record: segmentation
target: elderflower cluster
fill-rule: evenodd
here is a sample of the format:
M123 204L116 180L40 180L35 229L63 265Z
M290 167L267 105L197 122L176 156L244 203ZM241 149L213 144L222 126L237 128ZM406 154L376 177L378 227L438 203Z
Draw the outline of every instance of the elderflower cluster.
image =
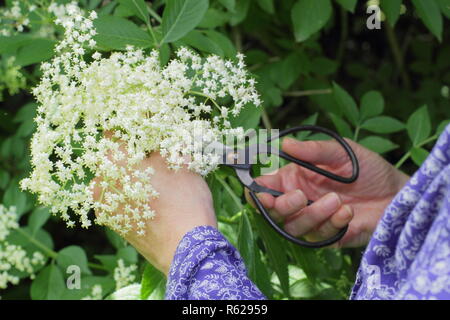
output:
M22 32L24 31L24 27L29 26L30 22L28 15L28 13L33 11L36 9L36 5L27 6L26 10L23 10L19 1L13 1L11 8L0 8L0 35L6 36L10 36L13 31Z
M3 99L3 91L7 90L10 95L13 95L17 93L22 89L26 88L26 79L20 71L20 66L14 65L15 57L10 57L6 59L0 60L0 101L4 100Z
M116 290L118 290L129 285L134 282L134 281L136 277L134 273L137 270L137 266L133 264L129 266L125 266L123 259L119 259L118 261L118 265L114 270L114 279L116 283Z
M81 300L102 300L103 298L103 289L101 285L97 284L95 284L91 289L91 290L90 294L82 298Z
M51 62L42 64L43 75L39 84L33 91L39 104L36 117L37 129L31 141L32 169L31 176L21 182L22 188L37 194L40 202L51 207L54 214L59 213L69 227L73 227L77 220L86 228L93 224L88 214L92 208L96 211L95 223L106 225L123 235L135 228L139 235L144 235L147 220L155 216L150 201L159 195L151 183L153 168L142 169L138 166L149 153L157 151L165 158L170 168L177 169L185 165L192 171L205 175L217 167L220 156L204 152L204 147L213 142L221 141L224 135L243 136L243 128L231 128L230 116L238 114L248 104L260 105L260 99L246 70L242 54L236 57L237 62L228 61L216 56L202 57L184 48L177 50L175 58L162 68L156 49L148 54L129 46L125 52L113 52L107 57L97 52L89 53L95 46L93 20L97 17L94 11L87 18L75 4L66 7L67 15L55 21L66 29L64 37L56 47L56 54ZM101 190L94 200L94 190Z
M23 247L8 242L7 238L12 231L19 228L18 219L15 208L14 206L8 209L1 205L0 206L0 289L5 289L9 283L14 285L19 283L20 275L29 274L33 278L36 267L42 266L45 262L45 257L40 251L33 252L31 256Z

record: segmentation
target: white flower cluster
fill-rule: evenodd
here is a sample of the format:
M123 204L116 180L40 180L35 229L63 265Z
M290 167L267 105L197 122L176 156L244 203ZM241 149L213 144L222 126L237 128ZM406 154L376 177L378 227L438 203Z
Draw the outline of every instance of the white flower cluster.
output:
M37 7L35 5L27 6L27 10L22 10L21 6L19 1L13 1L11 8L0 8L0 35L7 36L11 36L12 30L16 30L18 32L23 32L25 27L30 24L30 20L28 16L28 12L34 11Z
M137 269L137 265L133 264L129 266L125 266L123 259L119 259L118 261L118 265L114 270L114 279L116 283L116 291L133 283L136 277L134 273Z
M95 284L91 289L91 293L87 296L84 297L80 300L102 300L103 298L103 289L101 285L97 284Z
M0 101L4 100L3 99L3 90L7 90L10 95L13 95L17 93L22 89L26 88L26 79L24 75L20 72L21 67L14 64L15 58L14 56L0 60Z
M37 266L42 266L45 262L45 257L41 252L37 251L30 256L22 246L11 244L6 240L11 231L19 228L18 219L15 208L14 206L8 209L1 205L0 206L0 289L5 289L8 285L10 283L14 285L20 281L19 273L25 273L30 275L33 280L34 276L34 271Z
M32 139L31 146L33 170L30 177L22 181L22 188L38 194L39 201L61 215L69 227L76 225L73 217L77 217L83 227L89 227L92 223L88 215L91 209L96 210L96 222L107 226L124 235L136 226L139 235L143 235L146 221L155 215L149 204L159 193L151 185L152 168L139 169L139 164L150 152L159 151L173 170L185 165L193 171L204 175L217 167L219 156L203 152L205 146L214 141L221 141L224 135L243 135L243 128L232 129L229 119L230 114L237 115L246 104L260 105L260 101L252 80L245 69L242 55L238 55L236 63L212 56L204 58L184 48L180 49L166 67L161 67L158 52L154 51L147 55L143 51L128 47L125 52L113 52L107 58L96 52L90 56L87 51L95 47L93 20L97 17L93 11L87 19L74 3L66 6L67 16L56 21L65 28L65 37L56 47L56 55L51 62L42 64L43 75L39 84L33 91L38 101L37 130ZM95 184L92 180L98 177L102 181L99 185L101 192L99 199L94 200L93 191ZM224 107L232 101L233 107Z

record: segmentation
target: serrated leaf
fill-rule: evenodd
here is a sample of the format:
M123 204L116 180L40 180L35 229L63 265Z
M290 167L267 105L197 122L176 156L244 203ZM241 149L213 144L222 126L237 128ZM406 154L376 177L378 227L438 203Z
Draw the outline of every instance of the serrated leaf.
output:
M93 21L97 32L95 38L98 47L104 50L125 50L128 45L130 45L141 48L147 48L153 45L153 42L149 34L144 31L132 22L126 19L114 16L103 16Z
M376 136L370 136L365 138L364 138L359 141L360 144L369 149L380 154L383 154L396 149L398 148L398 145L394 143L387 139Z
M352 13L354 13L355 8L357 3L357 0L336 0L343 8Z
M77 246L68 246L58 252L57 261L58 265L65 271L69 266L74 265L78 266L83 274L91 274L91 271L89 270L87 257L85 251L81 247Z
M420 18L433 35L435 35L438 40L442 42L443 21L442 16L439 5L433 0L411 0L414 5Z
M361 103L360 114L361 122L369 118L380 115L384 109L384 99L382 95L377 91L370 91L365 93L361 99Z
M354 100L347 91L346 91L336 83L333 83L333 93L335 100L340 108L343 112L344 116L355 126L357 126L360 118L358 109L356 104Z
M293 24L295 38L297 42L303 42L322 29L331 17L332 10L331 1L329 0L317 0L313 1L309 0L298 0L294 5L291 11L291 17Z
M367 120L363 123L362 128L374 133L378 133L385 134L397 132L402 130L406 127L403 123L396 119L388 116L379 116Z
M163 13L162 22L162 32L163 34L162 43L167 43L175 41L181 38L197 26L203 18L209 6L209 0L172 0L167 2L166 6Z
M380 5L382 10L386 15L388 23L393 27L394 27L400 15L402 0L380 0Z
M410 138L414 146L416 146L425 140L430 136L431 132L431 121L429 116L428 107L425 105L414 112L409 118L407 122L407 130Z
M430 153L426 150L422 148L419 148L413 147L410 152L411 152L411 157L415 164L420 167L429 155Z

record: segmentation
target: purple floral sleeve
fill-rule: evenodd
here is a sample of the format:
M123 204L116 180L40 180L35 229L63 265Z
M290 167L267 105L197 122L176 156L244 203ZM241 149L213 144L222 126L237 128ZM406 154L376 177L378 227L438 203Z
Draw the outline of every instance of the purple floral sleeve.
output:
M351 297L353 299L450 299L450 125L441 136L429 157L387 208L375 231L373 236L363 256Z
M166 299L175 300L255 300L266 299L263 295L247 276L244 263L239 253L224 237L217 229L209 226L199 226L190 231L183 237L178 246L169 272L166 293Z

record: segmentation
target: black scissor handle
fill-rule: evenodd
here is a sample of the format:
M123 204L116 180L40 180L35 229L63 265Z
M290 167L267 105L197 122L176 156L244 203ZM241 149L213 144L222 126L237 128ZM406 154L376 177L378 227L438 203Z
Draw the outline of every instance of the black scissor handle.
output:
M341 137L336 133L328 129L321 127L313 125L304 125L291 128L281 131L279 135L269 138L268 142L272 141L287 135L298 132L307 131L326 134L336 140L343 148L346 152L352 164L352 175L349 177L345 177L337 175L331 172L318 167L308 162L295 158L280 150L278 151L278 155L282 158L301 166L306 168L314 172L322 175L326 177L339 182L348 184L354 182L358 178L359 172L359 166L357 158L355 154L349 144Z
M249 190L249 193L261 214L262 214L264 218L274 230L285 238L294 243L301 246L309 248L320 248L328 246L340 240L345 234L348 228L348 225L341 229L339 231L337 234L330 238L325 240L315 242L311 242L297 238L288 233L281 228L270 216L270 215L260 201L256 195L252 190Z
M332 137L342 146L348 155L352 165L352 173L351 177L343 177L318 167L310 163L293 157L280 150L277 152L280 157L336 181L348 184L354 182L358 178L359 172L359 164L356 155L348 143L341 137L333 131L318 126L308 125L304 125L283 130L279 135L269 138L268 142L272 141L292 133L304 131L309 131L323 133ZM328 246L340 240L345 234L348 228L348 225L341 229L337 234L330 238L322 241L312 242L296 238L285 231L271 218L269 214L256 195L255 192L265 192L277 197L283 194L282 192L261 186L254 181L250 187L249 193L261 214L274 230L290 241L301 246L311 248L319 248ZM312 204L313 202L309 200L308 205Z

